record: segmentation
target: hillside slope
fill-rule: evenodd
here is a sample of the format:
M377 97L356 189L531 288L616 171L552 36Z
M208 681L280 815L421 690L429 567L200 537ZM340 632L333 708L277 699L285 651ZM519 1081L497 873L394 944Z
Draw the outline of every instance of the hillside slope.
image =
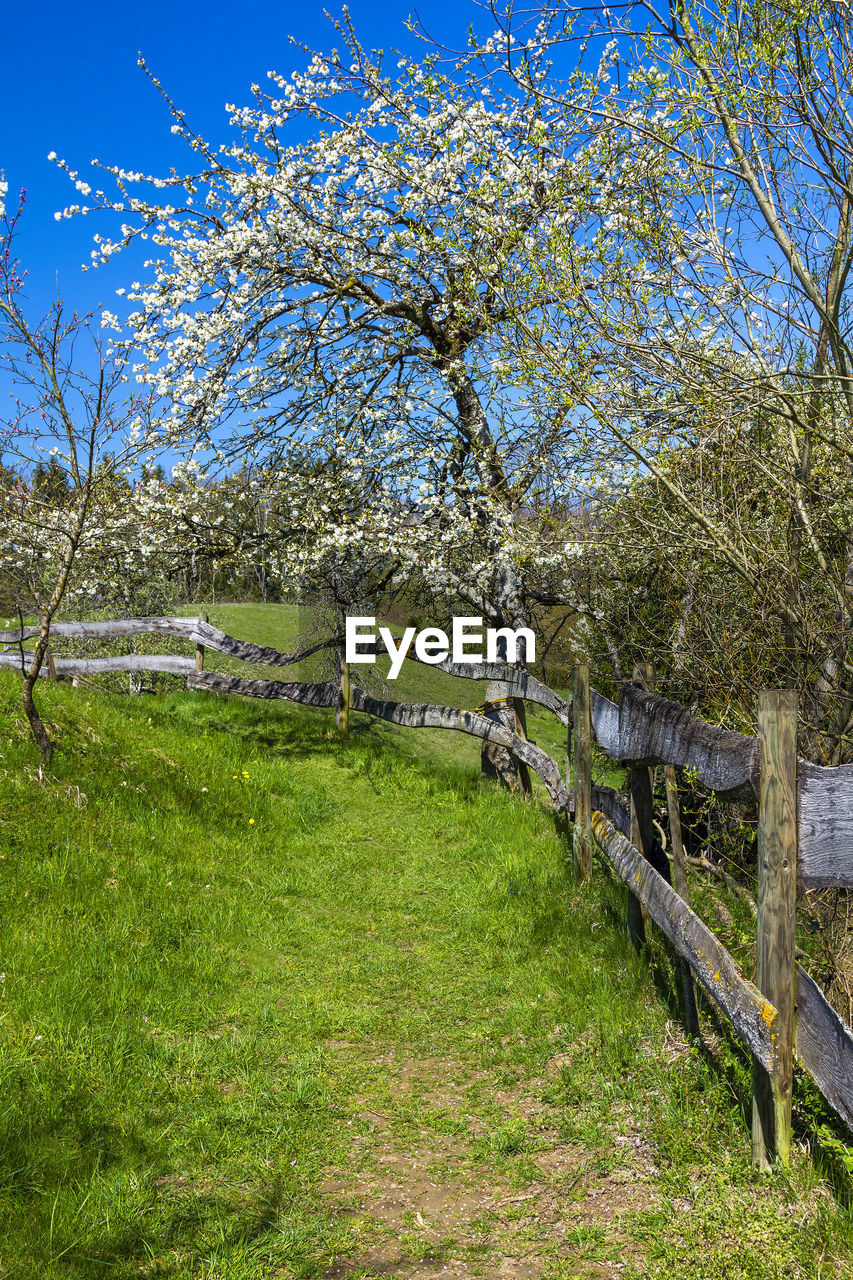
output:
M337 739L331 714L182 693L130 698L43 685L40 699L60 743L52 778L38 779L12 675L0 673L3 791L0 825L2 1129L0 1136L0 1274L17 1278L262 1278L498 1276L504 1277L653 1276L706 1280L847 1274L852 1237L843 1170L816 1165L799 1140L791 1176L760 1179L749 1167L747 1060L708 1022L706 1052L686 1044L666 995L675 985L662 950L638 959L624 937L622 892L601 871L581 890L572 882L563 836L546 810L481 786L474 758L464 767L361 725L348 743Z

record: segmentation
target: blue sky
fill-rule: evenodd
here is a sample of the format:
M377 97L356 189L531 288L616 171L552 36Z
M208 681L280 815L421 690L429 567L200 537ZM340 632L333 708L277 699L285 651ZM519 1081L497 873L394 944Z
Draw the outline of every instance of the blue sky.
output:
M60 2L8 5L4 14L0 61L0 170L5 170L10 205L20 188L26 188L29 199L17 252L27 270L31 317L47 310L58 289L68 305L85 311L99 303L115 308L115 289L123 284L129 266L120 259L108 268L82 273L81 264L88 260L94 232L108 227L92 218L55 221L53 212L80 199L69 180L45 158L53 150L88 178L88 161L93 157L131 169L157 171L192 163L186 151L171 134L167 109L136 63L138 50L199 131L217 142L225 136L225 102L248 102L250 84L272 67L286 74L302 64L302 53L288 41L290 36L320 50L342 44L322 10L340 13L335 3L251 0L239 3L144 0L119 4ZM378 4L353 0L348 7L362 42L370 47L410 49L417 46L403 25L415 7L413 0L391 0ZM464 46L470 21L487 30L494 24L473 0L418 0L417 12L432 34L455 46Z

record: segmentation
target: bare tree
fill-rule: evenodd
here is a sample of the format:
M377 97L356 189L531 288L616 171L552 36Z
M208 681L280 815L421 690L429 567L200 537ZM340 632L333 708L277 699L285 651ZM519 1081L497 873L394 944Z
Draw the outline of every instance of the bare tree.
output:
M50 765L54 746L35 703L34 688L50 651L51 626L66 598L84 590L94 562L100 565L130 491L126 475L150 448L147 436L149 399L127 393L124 362L107 352L91 317L69 316L59 299L43 320L31 324L24 309L24 277L14 254L15 232L23 210L23 196L14 215L7 214L1 190L0 205L0 377L13 385L13 413L0 422L2 458L16 463L16 472L0 489L0 518L4 531L1 549L3 573L18 602L20 627L18 634L24 710L44 768ZM37 626L25 627L24 612L37 612ZM23 646L29 636L36 640L32 650Z

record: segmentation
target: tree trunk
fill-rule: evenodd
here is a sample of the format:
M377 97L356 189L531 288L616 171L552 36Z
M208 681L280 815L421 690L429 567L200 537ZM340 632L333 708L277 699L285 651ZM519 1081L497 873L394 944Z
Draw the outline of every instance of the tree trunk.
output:
M484 776L497 777L512 790L520 789L525 798L531 794L530 774L525 765L504 747L486 742L482 750L481 766ZM493 597L501 616L501 625L517 630L526 625L527 619L521 600L514 565L502 561L496 567L493 584ZM519 736L526 737L526 721L523 700L510 697L510 686L506 683L491 680L487 687L486 715ZM525 638L520 636L513 666L527 670L527 651ZM508 655L504 638L499 637L498 660L506 663Z
M33 697L33 688L38 675L31 670L24 677L22 687L22 699L24 708L30 727L32 735L40 751L41 766L44 770L49 767L52 759L54 748L43 722L36 707Z
M39 635L29 668L24 667L26 654L23 648L23 616L20 617L21 633L22 701L32 734L40 752L42 770L50 766L54 748L34 702L33 691L50 646L50 630L54 616L64 597L88 512L90 496L88 481L80 496L80 501L72 528L68 535L68 544L65 550L58 578L47 602L38 604L39 616Z
M520 782L518 763L507 747L484 741L481 753L481 769L484 777L496 778L512 790L518 789ZM516 715L513 700L507 697L508 685L502 682L490 681L487 687L485 714L487 718L501 725L512 733L516 733Z

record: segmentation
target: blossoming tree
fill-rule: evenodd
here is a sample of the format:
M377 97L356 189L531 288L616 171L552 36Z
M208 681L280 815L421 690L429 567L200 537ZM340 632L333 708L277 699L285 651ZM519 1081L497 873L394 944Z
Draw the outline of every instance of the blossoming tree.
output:
M485 69L496 48L491 42L445 74L430 56L420 63L401 58L393 72L362 48L344 19L345 54L310 55L305 72L271 73L269 92L256 87L253 107L230 107L234 141L217 149L199 137L175 105L172 126L198 158L193 172L168 178L111 168L118 190L109 195L72 175L88 201L121 216L120 234L98 239L94 260L102 262L136 241L152 246L146 276L127 291L134 307L123 342L142 349L137 375L171 400L174 437L214 450L222 464L258 465L288 493L301 532L286 548L303 580L331 561L381 564L376 580L396 581L414 572L496 627L527 624L543 569L538 524L544 483L569 493L575 439L569 414L548 423L501 356L503 336L519 319L506 282L528 274L544 228L560 226L571 237L598 215L593 191L599 148L582 116L543 108L539 87L547 72L546 49L521 50L522 78L500 85ZM579 106L589 93L588 77L577 70L572 86ZM539 298L525 304L530 324L542 306Z

